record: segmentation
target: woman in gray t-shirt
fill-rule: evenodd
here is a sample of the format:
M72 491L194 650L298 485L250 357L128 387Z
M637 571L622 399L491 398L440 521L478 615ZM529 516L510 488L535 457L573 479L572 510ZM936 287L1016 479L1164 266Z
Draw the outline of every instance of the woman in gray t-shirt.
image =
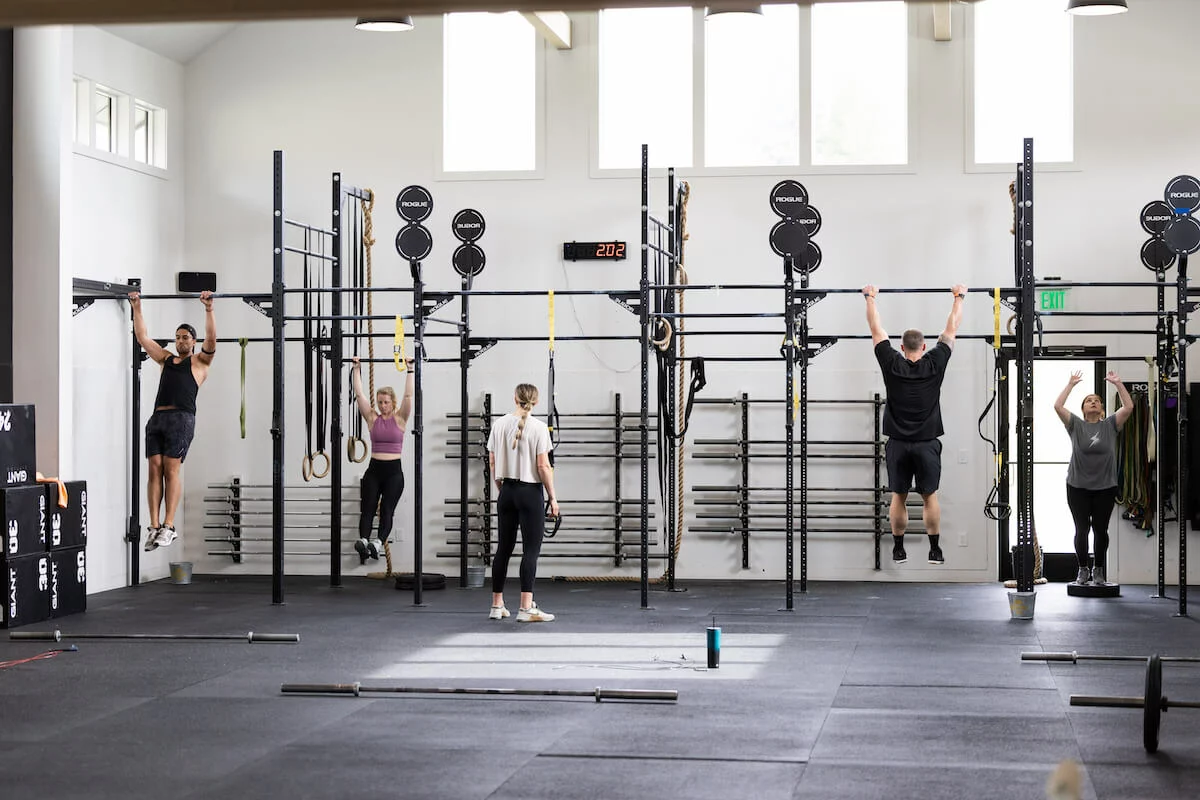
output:
M1066 409L1065 403L1073 389L1082 379L1082 371L1072 372L1066 386L1055 401L1055 410L1071 437L1072 451L1066 479L1067 502L1075 524L1075 546L1079 567L1076 583L1105 585L1106 555L1109 541L1108 528L1115 501L1118 483L1117 478L1116 447L1117 434L1133 411L1133 403L1128 391L1115 372L1107 372L1106 381L1114 386L1121 400L1121 408L1111 417L1105 417L1103 398L1096 394L1088 394L1081 404L1082 419ZM1088 530L1094 533L1094 568L1088 568Z

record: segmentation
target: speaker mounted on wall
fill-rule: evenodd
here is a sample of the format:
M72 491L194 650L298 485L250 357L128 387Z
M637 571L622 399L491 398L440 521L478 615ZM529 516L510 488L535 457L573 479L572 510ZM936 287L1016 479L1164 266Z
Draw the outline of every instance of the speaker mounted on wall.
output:
M182 293L198 293L204 291L217 292L216 272L177 272L177 292Z

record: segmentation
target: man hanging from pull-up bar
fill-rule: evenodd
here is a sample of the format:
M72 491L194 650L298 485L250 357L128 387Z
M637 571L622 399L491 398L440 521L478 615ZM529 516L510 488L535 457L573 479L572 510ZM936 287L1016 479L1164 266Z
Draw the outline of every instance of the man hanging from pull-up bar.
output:
M968 289L962 285L952 287L954 297L951 312L934 348L927 353L923 332L913 329L904 331L900 353L892 347L882 326L876 304L877 287L869 284L861 289L866 299L867 317L877 360L883 375L887 394L882 431L888 437L885 453L891 499L889 518L894 539L893 562L899 564L907 560L903 539L908 521L906 499L914 483L924 502L923 519L929 541L929 564L945 564L939 544L940 526L940 508L936 494L939 487L941 470L941 441L937 438L944 433L940 410L940 390L962 315L962 305Z
M148 336L142 314L140 293L129 293L132 310L135 336L150 358L161 365L162 371L153 412L146 426L146 456L148 460L147 498L151 520L143 549L147 551L171 544L177 537L174 518L182 494L181 467L194 435L197 392L206 379L216 348L216 333L212 291L203 291L199 297L205 308L205 336L199 354L193 356L197 341L195 328L188 323L179 324L175 333L176 356ZM166 512L160 523L160 509L165 497Z

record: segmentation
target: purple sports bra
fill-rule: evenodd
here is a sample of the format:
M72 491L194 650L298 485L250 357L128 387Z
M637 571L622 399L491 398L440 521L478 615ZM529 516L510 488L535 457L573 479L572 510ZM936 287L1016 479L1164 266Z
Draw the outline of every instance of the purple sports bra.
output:
M404 436L404 431L394 417L388 418L377 416L370 429L370 435L373 452L384 454L401 454Z

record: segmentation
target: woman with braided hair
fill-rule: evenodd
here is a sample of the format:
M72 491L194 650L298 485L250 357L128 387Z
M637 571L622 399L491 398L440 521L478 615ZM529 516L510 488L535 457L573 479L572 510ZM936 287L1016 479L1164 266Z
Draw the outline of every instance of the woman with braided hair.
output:
M555 617L541 609L532 601L537 564L544 533L545 519L543 487L549 498L550 514L555 518L559 514L550 462L551 438L546 424L530 415L540 395L534 385L522 383L514 391L515 410L503 416L492 425L488 441L489 461L497 489L498 543L493 559L493 599L488 619L501 620L511 615L504 605L503 593L509 561L513 553L519 527L523 549L520 568L521 591L517 622L549 622Z

